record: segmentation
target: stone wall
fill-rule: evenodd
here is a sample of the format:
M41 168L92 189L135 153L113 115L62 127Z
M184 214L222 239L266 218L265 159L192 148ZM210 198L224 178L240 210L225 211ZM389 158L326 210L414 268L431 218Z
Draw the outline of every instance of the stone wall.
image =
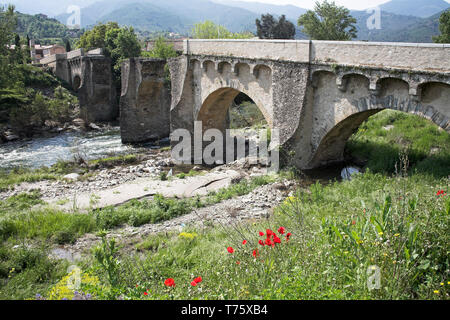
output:
M338 41L272 40L184 40L184 54L201 55L231 56L255 59L268 59L272 60L314 63L315 62L345 65L408 69L430 71L436 70L443 71L450 71L450 44L420 44L398 43L386 43L351 41L342 42Z
M120 112L121 134L123 143L137 143L160 139L169 136L170 130L170 108L171 98L169 84L166 80L165 68L166 60L156 59L132 58L122 63L122 89L120 101Z
M116 89L113 82L110 58L104 56L101 49L92 50L86 53L83 49L78 49L67 53L51 55L41 60L41 64L51 68L56 76L69 84L77 94L80 104L82 115L88 122L107 121L115 120L118 116L118 105L116 101Z

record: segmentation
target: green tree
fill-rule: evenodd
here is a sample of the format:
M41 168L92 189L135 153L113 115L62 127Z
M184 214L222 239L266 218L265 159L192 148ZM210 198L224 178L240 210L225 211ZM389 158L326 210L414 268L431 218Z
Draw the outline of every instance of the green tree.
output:
M260 39L294 39L296 31L294 24L286 20L285 15L282 15L277 21L271 14L261 15L261 20L257 19L256 18L257 34Z
M239 33L235 33L231 32L223 26L215 24L214 22L208 20L202 23L196 23L191 31L192 38L197 39L247 39L255 37L252 33L248 32Z
M178 55L176 51L173 46L173 45L167 43L164 37L160 36L156 41L152 50L148 52L146 51L142 52L141 56L146 57L154 58L167 59L177 57Z
M141 50L141 46L132 27L125 27L121 28L116 22L109 22L105 24L101 23L90 30L85 32L80 38L77 44L77 47L86 49L103 48L106 56L110 56L113 70L113 75L117 90L120 91L121 81L121 64L123 60L134 57L139 57Z
M441 33L441 35L433 37L433 41L436 43L450 43L450 9L447 10L441 14L439 21L439 29Z
M326 0L321 3L316 0L314 11L309 10L298 19L298 25L303 28L303 32L310 36L311 39L320 40L337 40L346 41L357 37L357 30L355 25L358 21L350 15L350 11L344 7L336 5L334 1L330 3Z
M14 11L15 7L11 5L5 11L4 7L0 4L0 88L5 88L9 87L14 86L18 79L14 71L15 52L10 49L10 45L14 42L15 38L15 31L17 23L17 19Z

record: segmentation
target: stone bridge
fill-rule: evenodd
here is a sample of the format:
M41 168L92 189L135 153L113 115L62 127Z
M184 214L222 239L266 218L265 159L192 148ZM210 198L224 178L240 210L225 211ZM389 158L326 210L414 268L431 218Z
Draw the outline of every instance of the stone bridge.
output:
M57 54L46 57L40 61L41 65L51 68L53 72L58 78L63 80L71 86L78 96L83 117L90 122L115 120L118 116L118 106L116 100L116 91L114 83L113 83L110 58L104 56L101 49L93 50L86 52L82 49L78 49L64 54Z
M164 102L164 61L133 59L124 65L121 110L139 110L139 121L128 124L122 121L121 126L136 128L148 135L159 136L162 124L168 132L168 121L162 119L170 119L170 132L182 128L194 133L194 121L202 121L204 131L213 127L222 131L227 128L227 111L238 94L242 92L249 96L258 106L271 128L279 130L279 145L295 153L294 162L298 168L307 169L343 160L344 148L347 140L367 118L385 109L399 110L427 118L446 131L450 133L450 45L391 43L264 40L190 40L184 42L184 55L169 61L171 80L171 106ZM141 108L149 108L160 114L155 122L146 117Z

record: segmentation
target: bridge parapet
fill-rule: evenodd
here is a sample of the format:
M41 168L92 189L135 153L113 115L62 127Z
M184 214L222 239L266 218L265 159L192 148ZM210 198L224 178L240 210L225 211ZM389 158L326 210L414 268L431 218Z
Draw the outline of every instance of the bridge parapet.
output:
M253 59L263 59L281 61L287 61L307 63L320 63L356 66L365 66L377 68L390 68L414 70L429 71L450 72L450 44L429 44L395 43L366 42L356 41L308 41L302 40L298 41L292 40L197 40L184 40L184 54L191 55L206 55L239 57Z

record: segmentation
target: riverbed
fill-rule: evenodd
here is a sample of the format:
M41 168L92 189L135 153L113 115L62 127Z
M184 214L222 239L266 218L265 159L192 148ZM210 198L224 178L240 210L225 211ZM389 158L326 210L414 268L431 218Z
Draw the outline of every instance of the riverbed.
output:
M149 149L156 147L151 144L147 144L135 146L122 144L119 127L112 127L98 131L80 132L74 131L61 133L55 136L35 138L28 141L16 141L0 145L0 169L11 169L17 167L22 167L34 169L39 168L44 166L48 167L53 165L60 160L67 161L71 161L78 157L81 157L86 160L90 160L133 153L144 152Z

